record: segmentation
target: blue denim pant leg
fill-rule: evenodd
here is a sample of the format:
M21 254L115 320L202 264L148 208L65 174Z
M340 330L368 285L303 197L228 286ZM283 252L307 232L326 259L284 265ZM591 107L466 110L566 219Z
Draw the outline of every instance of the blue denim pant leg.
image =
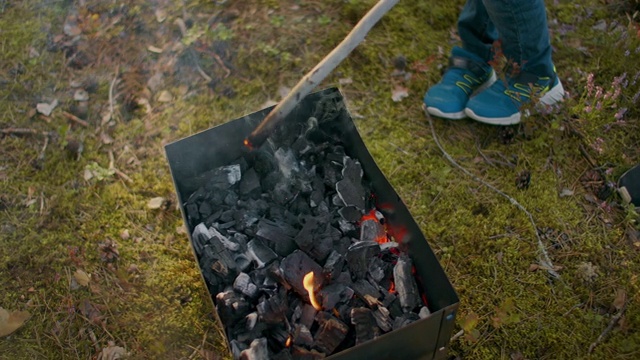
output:
M493 43L498 39L498 33L486 10L482 0L468 0L459 16L458 23L458 32L462 42L462 48L467 51L472 53L480 57L486 62L490 61L493 57L492 52Z
M551 56L551 48L544 0L468 0L460 15L458 24L459 32L464 48L477 54L489 60L491 59L491 39L500 39L502 44L502 50L507 59L520 65L522 70L533 73L539 76L551 76L554 72Z

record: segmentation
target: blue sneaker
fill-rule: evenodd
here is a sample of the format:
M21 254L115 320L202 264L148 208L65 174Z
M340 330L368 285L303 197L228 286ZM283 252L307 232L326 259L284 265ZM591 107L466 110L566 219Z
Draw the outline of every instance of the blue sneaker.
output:
M505 81L496 81L492 86L473 97L467 103L465 111L466 115L475 120L483 123L495 125L510 125L520 123L522 106L535 100L539 104L552 105L562 100L564 96L564 90L561 82L555 73L550 77L540 77L524 72L513 78L509 78Z
M496 79L495 73L491 67L476 56L459 47L454 47L452 51L452 55L449 60L449 66L440 82L430 88L426 93L423 101L427 112L431 115L447 119L454 120L461 119L466 117L464 110L468 101L470 96L490 86Z

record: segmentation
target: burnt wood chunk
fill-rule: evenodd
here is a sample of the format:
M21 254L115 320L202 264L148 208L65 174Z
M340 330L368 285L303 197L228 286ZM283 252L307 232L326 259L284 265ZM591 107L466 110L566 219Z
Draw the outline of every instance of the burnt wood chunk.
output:
M277 354L272 357L272 360L293 360L290 349L288 348L286 348L282 350Z
M370 309L363 307L359 307L355 308L352 308L350 313L351 323L355 326L356 340L355 344L359 344L373 339L379 335L380 331L377 326L376 322L371 313Z
M260 338L252 341L248 349L242 351L240 357L241 360L269 360L269 354L267 344L267 338Z
M217 190L226 190L236 183L241 180L241 170L240 165L234 164L236 165L223 166L213 170L207 174L209 180L208 181L205 187L208 191Z
M336 279L342 271L345 263L344 257L339 253L334 250L329 254L326 260L325 264L323 268L323 273L325 277L330 280L332 279Z
M335 349L339 346L341 342L345 339L349 329L346 324L334 317L330 317L328 320L324 321L318 330L315 335L315 342L314 347L326 354L332 354Z
M257 286L252 282L250 276L242 271L236 278L233 284L233 289L251 298L256 297L258 290Z
M372 219L367 219L361 223L360 230L360 241L377 241L380 239L386 239L386 232L383 225L380 224L379 221Z
M258 224L257 228L256 237L261 239L280 256L286 256L293 252L297 247L292 238L298 231L286 223L278 223L265 219L261 219Z
M365 190L362 184L363 171L359 162L350 158L345 155L344 162L344 167L342 171L343 179L336 184L336 190L340 198L346 206L354 206L358 209L365 210Z
M337 211L343 219L349 222L356 222L361 220L363 213L354 206L346 206Z
M308 327L304 325L300 324L295 324L292 339L293 344L301 346L310 347L313 345L314 341L313 337Z
M260 318L265 322L269 324L278 324L283 322L285 318L285 314L288 309L288 303L285 289L281 289L279 292L269 298L263 297L261 302L258 303L257 307L257 311Z
M378 306L376 310L371 312L378 326L383 332L387 332L391 331L392 327L392 320L388 309L382 306Z
M294 252L283 259L280 264L281 269L286 281L291 285L296 292L308 300L308 292L303 286L303 279L306 274L310 272L314 272L314 286L317 290L322 284L323 280L322 271L322 267L301 250L295 250Z
M339 303L345 303L349 301L354 294L353 290L343 284L338 283L334 283L329 285L322 288L319 292L320 297L322 300L322 308L328 310L332 309Z
M398 259L393 271L394 275L394 280L398 298L404 311L411 311L419 305L421 304L421 301L416 281L412 273L412 262L409 256L403 254Z
M257 268L262 268L269 264L278 258L277 254L273 252L273 250L266 245L259 239L255 239L250 241L247 245L247 254L256 264Z
M232 340L230 341L231 351L234 359L240 359L241 353L244 350L248 348L249 347L245 344L236 340Z
M315 217L308 217L303 227L295 237L295 241L299 248L316 260L321 262L325 260L331 251L333 243L331 236L331 233L327 234L327 224L321 224Z
M230 289L225 291L218 293L216 297L216 305L222 321L227 325L232 324L248 315L250 311L250 305L243 296Z
M379 300L382 296L378 288L372 284L368 280L360 279L355 281L351 286L358 297L364 301L370 306L374 306L381 303Z
M418 315L412 312L409 312L395 318L393 324L393 330L395 330L399 329L416 321L420 319Z
M377 256L380 252L380 246L375 242L356 242L349 247L346 257L348 266L352 275L357 279L361 279L365 277L372 257Z
M302 309L302 313L300 319L300 323L310 329L313 325L316 316L318 312L312 305L308 304L304 304L303 308Z

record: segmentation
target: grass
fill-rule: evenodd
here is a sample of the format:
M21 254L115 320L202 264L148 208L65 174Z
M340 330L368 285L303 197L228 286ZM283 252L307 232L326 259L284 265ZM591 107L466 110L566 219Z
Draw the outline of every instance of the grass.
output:
M374 1L227 2L222 6L210 1L160 2L154 6L135 0L115 4L89 0L83 9L63 0L0 2L0 49L5 60L0 63L0 128L27 128L50 134L47 144L42 136L1 135L0 149L0 306L8 310L28 310L33 316L15 333L0 340L0 358L94 358L112 341L136 359L188 359L227 355L223 338L212 316L212 306L187 243L162 145L262 108L266 100L277 100L279 86L291 87L341 40ZM533 270L538 257L535 236L527 217L514 206L452 166L437 148L420 107L422 93L440 77L440 68L456 39L451 36L462 2L400 2L322 86L338 85L339 79L350 78L353 83L340 86L371 153L405 201L430 242L461 299L456 331L465 328L465 335L451 342L449 354L467 359L525 358L534 359L633 359L640 353L637 242L628 235L637 228L638 214L622 205L616 194L599 201L591 188L583 186L585 175L596 167L609 182L639 161L637 77L638 20L624 1L583 1L548 4L556 67L571 97L550 115L535 114L517 128L511 144L502 143L502 130L467 121L453 122L435 121L436 132L446 151L468 170L512 196L532 213L538 227L548 229L543 238L562 280L551 281L543 270ZM98 84L90 95L87 129L69 121L60 114L74 105L72 82ZM591 112L599 99L587 94L587 74L594 73L594 83L607 91L624 72L628 81L616 99ZM173 23L178 17L205 30L207 24L218 24L195 39L190 46L199 59L195 63ZM589 355L588 350L617 312L621 293L626 294L626 314ZM76 13L82 34L78 43L63 44L72 37L60 37L66 17ZM402 81L391 76L393 59L401 53L407 58L412 77ZM56 99L61 103L48 119L34 113L35 104ZM95 162L101 169L118 168L126 177L107 171L86 181L85 170ZM391 102L391 92L397 84L408 88L410 96L400 103ZM514 180L521 170L531 171L531 186L518 190ZM88 287L78 285L73 274L79 269L91 275ZM145 89L149 78L160 72L164 80L157 90ZM149 209L146 202L159 195L168 201L162 209ZM159 90L169 90L175 99L167 104L156 101ZM74 69L73 57L80 52L90 60ZM146 51L149 44L165 49L160 55ZM628 108L621 123L613 117L622 108ZM156 21L155 9L163 9L167 19ZM208 82L195 70L198 65L214 81ZM115 111L111 119L103 120L113 103ZM608 31L593 27L604 19ZM80 157L71 143L84 145ZM116 81L110 102L110 84Z

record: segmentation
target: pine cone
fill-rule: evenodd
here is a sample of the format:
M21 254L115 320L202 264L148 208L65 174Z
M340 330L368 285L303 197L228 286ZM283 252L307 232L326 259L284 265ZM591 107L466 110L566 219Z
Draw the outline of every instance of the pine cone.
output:
M516 183L516 187L521 190L529 187L531 178L531 174L530 171L526 170L523 170L517 175L515 183Z

